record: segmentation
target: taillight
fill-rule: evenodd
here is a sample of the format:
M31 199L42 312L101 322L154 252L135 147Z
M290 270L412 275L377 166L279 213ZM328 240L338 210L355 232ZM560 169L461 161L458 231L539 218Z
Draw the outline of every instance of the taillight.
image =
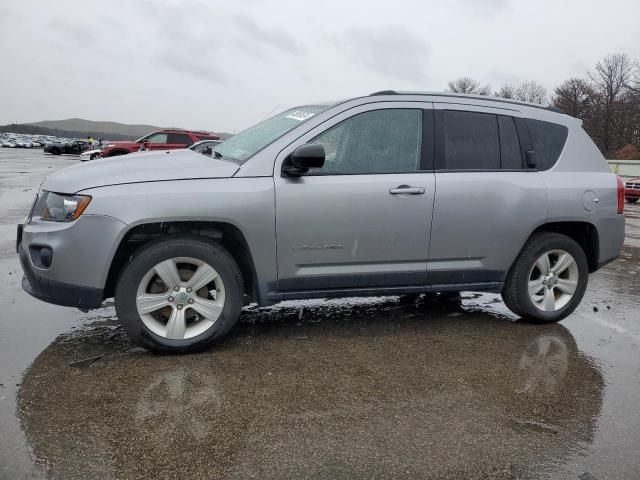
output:
M617 176L617 214L624 214L625 189L624 184L620 176Z

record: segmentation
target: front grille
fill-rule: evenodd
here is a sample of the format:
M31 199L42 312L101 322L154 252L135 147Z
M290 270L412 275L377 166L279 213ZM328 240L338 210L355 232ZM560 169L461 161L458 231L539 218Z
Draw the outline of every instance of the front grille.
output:
M628 182L625 184L625 188L628 189L640 189L640 183Z

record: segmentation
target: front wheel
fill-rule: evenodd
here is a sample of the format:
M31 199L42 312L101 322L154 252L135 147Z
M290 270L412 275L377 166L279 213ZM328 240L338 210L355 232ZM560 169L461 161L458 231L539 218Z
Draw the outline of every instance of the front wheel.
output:
M531 237L509 271L502 293L503 300L509 309L526 320L542 323L556 322L568 316L576 309L583 297L587 287L589 271L586 255L580 245L572 239L564 235L546 232L542 232Z
M135 254L120 276L115 293L116 311L123 328L134 342L150 350L163 353L183 353L201 350L210 346L230 329L239 318L243 303L243 283L240 271L233 257L217 243L191 236L178 236L152 242Z

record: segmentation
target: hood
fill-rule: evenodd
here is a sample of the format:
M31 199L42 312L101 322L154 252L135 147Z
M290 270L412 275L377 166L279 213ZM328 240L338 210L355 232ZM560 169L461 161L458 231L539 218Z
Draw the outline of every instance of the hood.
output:
M224 178L233 176L240 167L235 163L212 158L190 150L178 150L141 152L127 155L104 158L85 163L81 163L59 170L45 179L41 186L46 190L61 193L75 193L85 189L109 185L187 179L216 178Z

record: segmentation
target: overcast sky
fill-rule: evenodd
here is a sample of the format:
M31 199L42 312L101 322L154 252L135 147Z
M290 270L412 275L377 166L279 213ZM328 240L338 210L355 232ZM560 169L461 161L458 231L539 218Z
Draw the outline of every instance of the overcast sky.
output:
M275 112L297 104L367 94L380 89L444 90L448 80L467 74L496 88L502 83L533 79L550 89L571 75L584 75L606 53L623 52L640 61L640 0L458 0L406 1L400 0L276 1L88 0L0 0L0 124L72 117L236 132Z

